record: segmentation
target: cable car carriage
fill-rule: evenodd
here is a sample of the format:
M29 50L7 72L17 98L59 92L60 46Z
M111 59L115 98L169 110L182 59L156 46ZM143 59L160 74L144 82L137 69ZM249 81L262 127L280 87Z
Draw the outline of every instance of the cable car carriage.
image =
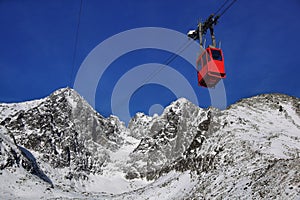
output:
M198 85L205 87L211 88L215 86L220 80L226 77L224 65L224 59L223 54L221 49L212 47L208 47L198 58L196 63L197 67Z
M192 30L188 32L188 36L194 40L199 39L202 52L198 58L196 62L197 67L198 85L209 88L214 88L218 82L222 79L226 78L226 75L224 65L224 57L221 48L216 48L216 41L214 33L214 27L217 23L219 16L215 17L212 13L207 20L203 23L199 22L197 30ZM203 37L206 33L209 28L210 32L212 45L208 46L204 51L203 44Z

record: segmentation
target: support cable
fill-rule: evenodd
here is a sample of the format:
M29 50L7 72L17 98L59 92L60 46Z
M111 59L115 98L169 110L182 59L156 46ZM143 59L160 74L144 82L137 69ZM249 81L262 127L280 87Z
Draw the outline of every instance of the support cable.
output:
M82 9L83 0L80 0L80 5L78 17L77 22L76 31L75 35L74 48L72 60L72 68L69 84L71 88L72 82L75 66L76 57L77 53L78 43L78 38L80 26L81 19Z

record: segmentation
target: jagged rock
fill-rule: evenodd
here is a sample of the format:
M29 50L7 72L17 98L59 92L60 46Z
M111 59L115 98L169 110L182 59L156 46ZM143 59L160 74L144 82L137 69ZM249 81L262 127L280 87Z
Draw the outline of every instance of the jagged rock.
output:
M32 181L39 186L39 180L53 184L54 188L49 191L49 185L44 187L45 193L39 196L33 194L32 198L70 198L103 199L238 199L244 198L261 199L300 199L299 159L300 149L300 99L279 94L262 95L242 100L222 111L212 108L202 109L183 98L176 101L166 108L161 116L149 117L139 112L130 122L128 128L114 116L104 118L95 111L72 89L66 88L57 91L45 99L17 104L0 104L0 181L16 180L12 187L21 194L25 187L31 191L38 190L31 186ZM22 198L17 194L12 194L10 186L0 183L1 191L0 196Z
M114 117L106 119L97 113L75 92L71 89L67 88L55 92L33 107L29 107L25 110L16 111L13 115L4 119L2 124L7 130L13 134L17 144L40 153L40 157L43 161L48 163L55 168L63 168L68 167L75 178L77 172L80 173L83 171L87 173L102 173L102 166L108 158L108 151L116 151L121 145L124 140L122 137L122 131L125 131L125 126ZM97 154L94 153L96 150Z
M0 153L1 151L0 158L0 170L9 169L11 169L15 167L22 167L28 172L40 178L44 181L48 183L53 187L52 181L48 178L48 177L40 168L36 161L35 157L25 148L16 144L16 142L14 139L4 135L5 133L5 129L4 131L2 127L0 130Z

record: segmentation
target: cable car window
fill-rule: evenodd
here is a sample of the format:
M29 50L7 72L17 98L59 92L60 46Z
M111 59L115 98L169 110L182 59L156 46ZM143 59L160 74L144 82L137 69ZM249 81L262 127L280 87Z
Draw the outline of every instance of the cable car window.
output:
M202 61L203 60L199 59L197 64L198 70L201 70L202 68Z
M206 54L208 53L204 53L202 57L203 65L204 66L206 66L207 62Z
M211 57L209 52L207 52L207 56L208 62L211 61Z
M214 60L217 60L222 61L222 56L220 51L218 50L211 50L212 52L212 56Z

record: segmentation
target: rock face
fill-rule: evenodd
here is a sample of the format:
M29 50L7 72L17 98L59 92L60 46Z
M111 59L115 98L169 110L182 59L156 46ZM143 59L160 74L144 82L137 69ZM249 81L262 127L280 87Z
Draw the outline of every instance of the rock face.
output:
M0 148L1 152L0 161L0 170L10 170L14 167L20 167L20 166L30 173L35 175L44 181L50 184L51 188L53 185L51 181L44 173L40 168L37 163L35 157L26 149L22 147L17 145L14 139L14 143L6 136L1 133L0 136Z
M0 196L4 198L43 198L51 198L62 197L66 198L109 199L256 199L300 199L300 99L280 94L272 94L262 95L242 100L222 111L213 108L201 109L185 99L179 99L166 108L161 116L150 117L139 113L132 119L127 127L115 117L104 118L96 112L72 89L64 88L41 100L16 104L0 104L0 176L7 184L1 183ZM28 196L24 191L28 188L34 191L43 190ZM10 192L13 186L17 192Z
M125 129L124 125L119 122L118 119L113 117L106 119L94 111L77 93L68 88L59 90L54 93L36 105L26 110L20 110L5 118L1 123L5 128L7 133L13 137L17 145L40 153L41 160L49 164L54 168L68 168L71 170L65 176L70 179L80 176L85 176L91 173L100 173L102 169L101 167L108 158L108 151L116 151L125 140L121 137L121 132ZM98 152L96 155L94 152Z
M129 129L132 130L133 134L138 135L134 132L139 132L140 135L144 135L140 143L130 155L129 163L139 163L133 166L134 169L128 171L127 178L143 178L145 177L149 180L153 180L159 178L160 170L168 167L187 150L194 138L198 133L196 124L199 124L207 115L208 111L203 110L184 99L180 99L166 108L162 116L149 120L149 118L143 115L139 114L133 118L129 124ZM139 173L133 173L130 171L135 171ZM147 124L143 123L148 120Z

